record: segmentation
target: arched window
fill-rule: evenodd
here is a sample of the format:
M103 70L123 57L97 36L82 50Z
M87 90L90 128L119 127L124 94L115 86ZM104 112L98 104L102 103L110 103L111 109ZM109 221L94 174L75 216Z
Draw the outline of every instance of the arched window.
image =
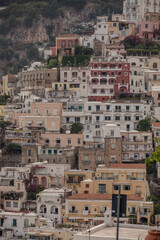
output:
M36 177L34 177L33 180L33 184L37 185L38 183L39 185L39 179Z
M131 63L132 66L136 66L136 63L134 62Z
M46 213L47 212L47 208L46 205L42 204L40 207L40 213Z
M158 68L158 66L156 62L153 63L153 68L156 69Z
M46 177L42 177L41 180L41 184L42 186L46 186L47 185L47 181Z

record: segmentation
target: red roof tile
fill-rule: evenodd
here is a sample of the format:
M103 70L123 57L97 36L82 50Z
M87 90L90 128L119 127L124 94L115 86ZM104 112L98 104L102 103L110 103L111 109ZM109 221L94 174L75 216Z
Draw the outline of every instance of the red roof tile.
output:
M86 199L99 200L112 200L112 195L110 194L77 194L70 196L66 199L81 199L88 200Z
M111 169L112 168L116 168L127 169L146 169L146 164L142 164L136 163L138 164L133 164L129 163L131 164L123 163L113 163L109 165Z
M86 200L90 200L88 199L93 200L112 200L112 194L75 194L73 195L68 197L67 199L73 199ZM127 200L133 200L142 201L143 199L142 197L134 195L127 195Z

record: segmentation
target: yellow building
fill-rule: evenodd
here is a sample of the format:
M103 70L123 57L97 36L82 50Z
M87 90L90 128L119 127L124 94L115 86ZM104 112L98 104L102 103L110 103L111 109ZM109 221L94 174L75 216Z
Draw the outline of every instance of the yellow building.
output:
M67 198L66 203L66 223L75 225L82 228L85 224L85 219L88 219L90 225L96 225L102 223L104 220L104 213L108 208L112 210L113 217L116 217L117 197L119 185L121 188L121 209L120 216L126 220L123 221L128 221L128 219L131 223L133 218L138 223L150 223L150 218L152 214L153 210L153 202L146 202L146 198L149 194L149 190L148 185L146 178L146 164L111 164L109 168L99 167L96 171L94 180L88 179L81 182L80 188L78 188L78 194L73 195Z
M118 43L124 40L125 38L126 37L131 35L135 35L135 24L133 23L127 22L124 20L118 21L114 20L116 21L110 21L108 22L109 40L111 44L116 43Z
M92 179L93 177L93 172L91 171L74 170L70 170L67 172L65 172L65 186L66 188L70 188L76 191L77 192L79 187L80 187L82 181L86 180L87 179Z
M73 92L80 91L80 82L55 82L51 84L53 85L52 86L53 90L60 91L71 91Z

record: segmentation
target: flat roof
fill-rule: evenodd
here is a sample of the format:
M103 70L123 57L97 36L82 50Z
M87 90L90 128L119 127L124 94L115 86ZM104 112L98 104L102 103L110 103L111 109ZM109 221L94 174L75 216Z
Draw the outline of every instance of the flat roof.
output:
M132 228L126 228L120 227L119 232L119 239L125 239L127 240L134 239L132 240L137 239L135 240L140 239L144 239L148 233L148 230L144 229ZM95 236L100 237L107 237L104 239L116 239L116 227L108 227L91 234L91 236L97 237Z

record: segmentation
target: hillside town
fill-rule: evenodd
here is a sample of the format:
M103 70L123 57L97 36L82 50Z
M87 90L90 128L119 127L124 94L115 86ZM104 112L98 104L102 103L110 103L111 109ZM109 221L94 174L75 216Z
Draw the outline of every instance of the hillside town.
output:
M98 16L92 33L82 35L72 34L57 35L55 46L44 49L44 62L31 62L29 66L25 66L17 75L9 74L1 76L0 81L0 201L0 239L5 240L96 240L112 239L129 240L160 239L160 233L158 229L160 218L160 149L159 141L160 133L160 0L123 0L123 14L112 14L112 16ZM119 238L116 238L117 215L119 215ZM118 209L118 194L120 190L120 204ZM155 234L157 238L151 238Z

